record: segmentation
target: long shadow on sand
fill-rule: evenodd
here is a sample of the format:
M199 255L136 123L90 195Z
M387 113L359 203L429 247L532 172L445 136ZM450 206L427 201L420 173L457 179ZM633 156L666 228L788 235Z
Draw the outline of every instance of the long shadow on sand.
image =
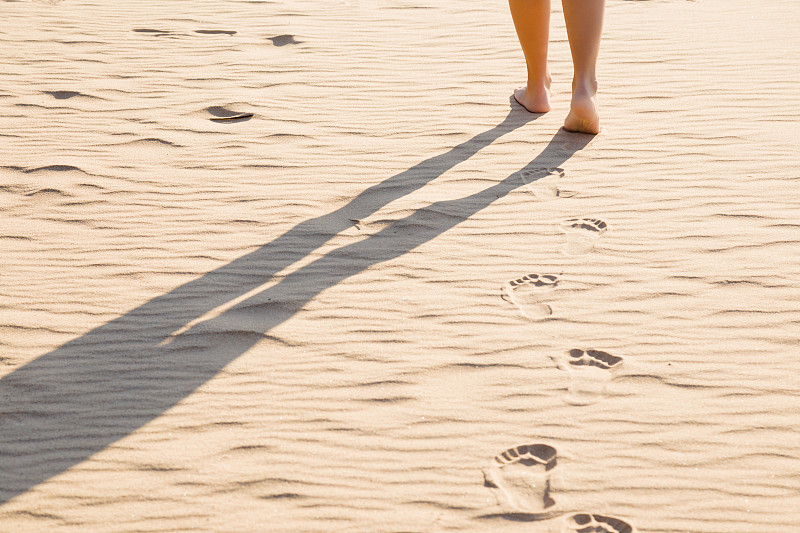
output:
M0 505L81 462L163 414L219 373L221 369L252 347L270 330L290 318L319 293L374 265L394 259L439 236L523 184L516 173L478 193L459 199L437 202L417 211L363 240L337 249L288 275L278 283L242 301L215 318L186 328L193 320L269 282L276 273L307 256L339 232L352 226L351 219L363 219L392 201L422 187L505 134L535 119L516 105L502 123L451 149L365 190L345 206L329 214L305 221L261 248L154 299L15 370L0 380ZM537 157L520 170L560 166L590 141L592 137L560 131ZM203 331L229 331L222 322L232 317L247 323L246 332L204 336Z

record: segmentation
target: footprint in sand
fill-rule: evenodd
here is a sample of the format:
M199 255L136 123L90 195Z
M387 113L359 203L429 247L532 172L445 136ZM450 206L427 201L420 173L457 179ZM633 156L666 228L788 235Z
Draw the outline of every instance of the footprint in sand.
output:
M506 301L516 306L524 317L534 320L546 318L552 315L552 308L545 301L558 283L558 277L553 275L528 274L520 278L506 282L501 288L501 297Z
M560 168L538 168L520 171L519 175L525 190L533 194L536 200L543 201L574 196L575 192L565 191L557 187L557 181L565 176L564 170Z
M634 533L635 531L631 525L621 519L597 514L578 513L568 517L562 530L563 533Z
M248 120L254 116L253 113L233 111L222 106L212 106L205 109L212 115L209 120L222 123L239 122Z
M503 506L513 511L546 517L551 515L555 502L550 496L550 472L556 465L557 453L554 447L544 444L528 444L508 449L495 457L490 467L484 470L485 487L490 488Z
M598 350L590 349L586 350L580 349L572 349L562 355L553 358L560 369L566 371L570 377L570 381L567 398L567 402L576 405L587 405L598 402L604 397L607 384L615 377L622 365L623 358Z
M561 229L566 235L566 243L563 248L563 252L569 255L581 255L592 251L599 237L608 230L607 224L603 220L592 218L576 218L574 219L569 219L561 223Z
M295 40L294 35L284 34L273 37L267 38L272 42L274 46L279 47L285 46L291 44L299 44L300 41Z
M206 30L200 29L202 30L195 30L195 33L201 34L214 35L227 35L231 36L237 34L237 31L227 30Z
M157 37L163 36L172 35L172 32L168 30L164 30L147 28L136 28L132 30L133 32L150 34Z
M89 96L79 92L75 91L60 90L58 91L41 91L45 94L47 94L58 100L63 100L68 99L79 96L85 97L89 97Z

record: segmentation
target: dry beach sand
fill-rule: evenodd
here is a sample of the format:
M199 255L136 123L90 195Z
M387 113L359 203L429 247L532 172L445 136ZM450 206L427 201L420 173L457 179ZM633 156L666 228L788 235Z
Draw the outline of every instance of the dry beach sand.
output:
M524 66L506 4L500 0L355 0L13 1L0 1L0 213L0 532L254 531L361 532L442 531L784 533L800 532L800 260L800 31L796 0L609 0L600 69L604 131L596 138L558 130L568 109L571 67L559 2L553 5L554 111L541 117L508 102L511 91L523 81Z

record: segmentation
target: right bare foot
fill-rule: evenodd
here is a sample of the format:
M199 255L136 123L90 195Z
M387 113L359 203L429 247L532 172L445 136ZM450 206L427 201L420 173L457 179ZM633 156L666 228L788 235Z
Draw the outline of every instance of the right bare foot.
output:
M569 131L596 134L600 133L600 119L596 99L596 84L589 85L577 85L573 90L573 94L569 112L564 124L564 128Z
M514 91L514 97L516 101L531 113L545 113L550 111L550 88L546 85L533 90L525 86L519 88Z

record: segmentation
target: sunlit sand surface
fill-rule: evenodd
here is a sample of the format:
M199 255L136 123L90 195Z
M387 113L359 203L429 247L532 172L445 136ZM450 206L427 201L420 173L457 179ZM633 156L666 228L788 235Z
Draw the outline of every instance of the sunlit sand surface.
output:
M561 130L570 102L571 65L562 16L553 16L551 112L531 115L513 101L512 91L524 81L525 67L506 4L484 0L221 1L3 0L0 164L0 532L240 531L323 532L458 531L796 533L800 522L799 415L800 233L799 12L795 0L608 1L599 75L603 132L595 137Z

